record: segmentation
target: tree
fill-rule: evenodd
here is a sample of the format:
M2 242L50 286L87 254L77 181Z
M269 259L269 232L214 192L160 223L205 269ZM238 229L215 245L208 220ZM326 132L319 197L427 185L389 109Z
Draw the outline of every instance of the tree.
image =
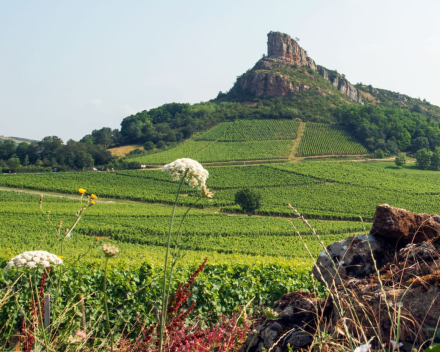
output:
M395 165L399 167L399 168L406 164L407 159L405 154L398 154L400 155L396 156L395 161Z
M238 204L244 212L246 212L249 216L261 207L261 194L251 189L247 188L237 192L235 195L235 204Z
M436 170L440 170L440 147L436 147L433 152L431 159L431 169Z
M144 148L146 151L150 151L154 149L155 148L155 144L153 142L149 141L148 141L144 144Z
M415 156L416 158L417 164L420 168L425 170L430 168L431 164L431 160L433 153L427 149L425 148L418 150Z
M10 168L15 171L18 167L19 169L20 163L20 159L18 158L11 158L7 160L7 163Z

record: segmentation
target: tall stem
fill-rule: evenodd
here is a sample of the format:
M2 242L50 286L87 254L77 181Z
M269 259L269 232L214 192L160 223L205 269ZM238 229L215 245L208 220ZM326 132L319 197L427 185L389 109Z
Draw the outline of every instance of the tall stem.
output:
M106 322L108 333L110 334L111 348L111 352L113 352L113 335L111 330L110 327L109 312L107 302L107 297L106 286L108 267L108 262L109 258L107 257L106 256L105 268L104 279L103 283L104 303L106 315Z
M175 211L179 195L183 182L187 175L188 170L186 170L180 181L172 211L169 230L168 235L166 251L164 267L163 283L162 292L163 290L162 299L162 309L160 319L160 333L159 348L159 352L163 352L163 344L164 332L166 323L167 307L166 303L167 299L166 295L167 293L167 281L166 278L170 245L171 241L172 228L174 219ZM168 282L168 285L170 285L170 282Z
M176 260L178 245L181 233L181 228L184 221L186 217L190 210L194 207L196 203L202 199L202 197L201 197L196 200L196 201L192 203L183 216L179 225L179 227L177 233L173 252L172 256L173 260L171 264L170 273L168 279L169 284L172 280L173 276L173 270L176 263ZM172 285L168 285L166 296L166 307L168 307L168 300L170 292L171 286Z
M46 333L46 331L44 325L44 319L42 310L41 306L40 297L38 293L38 289L36 277L37 270L35 270L35 272L33 276L34 278L34 285L36 296L35 301L38 307L39 324L42 328L43 337L45 344L45 348L47 351L49 347L48 339Z

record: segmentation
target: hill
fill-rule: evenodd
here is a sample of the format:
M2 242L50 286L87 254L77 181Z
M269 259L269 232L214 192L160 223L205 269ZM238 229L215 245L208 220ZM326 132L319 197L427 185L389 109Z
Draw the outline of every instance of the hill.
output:
M34 140L18 137L12 137L0 136L0 140L4 141L9 140L13 141L14 143L18 144L22 142L28 143L37 142Z
M372 87L368 85L350 83L345 75L317 64L297 42L288 35L278 32L269 32L268 37L268 52L253 67L239 77L231 89L226 93L220 92L216 98L208 102L191 105L172 103L127 117L121 124L121 143L143 144L148 143L148 149L165 150L191 138L194 134L208 129L223 122L239 120L278 119L290 120L297 119L307 122L334 124L338 127L327 127L328 131L339 128L345 133L351 134L356 144L360 142L364 146L353 150L356 154L373 153L377 156L395 155L400 151L414 153L423 147L434 151L436 147L440 147L440 108L420 99L412 98L406 95ZM314 147L307 152L300 148L300 155L345 154L331 146L329 153ZM331 141L338 138L337 134L327 134L326 139ZM193 143L187 142L184 148L197 149ZM218 133L219 129L214 129L212 133ZM155 155L155 161L161 159ZM244 155L241 160L248 159ZM279 158L287 157L280 154ZM220 129L227 128L225 124Z

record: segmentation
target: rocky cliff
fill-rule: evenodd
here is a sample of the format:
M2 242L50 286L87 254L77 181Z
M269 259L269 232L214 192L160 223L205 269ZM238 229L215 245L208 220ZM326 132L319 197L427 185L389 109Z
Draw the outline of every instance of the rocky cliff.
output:
M267 44L268 48L268 58L271 59L279 60L285 63L292 64L296 64L300 66L307 66L316 71L317 69L316 65L313 59L309 57L304 49L300 47L298 43L288 35L283 33L277 32L270 32L268 35L268 40Z
M323 66L317 66L314 60L308 56L305 50L299 46L298 42L293 39L288 35L280 32L270 32L268 35L268 55L256 63L253 69L240 77L237 81L235 88L237 91L249 93L257 97L282 97L295 94L295 92L307 90L311 88L310 84L307 84L288 75L280 73L279 71L305 69L309 70L310 79L313 79L313 72L317 72L322 78L330 82L337 90L350 99L359 103L363 104L362 98L355 87L344 77L338 74L329 75L328 71ZM324 90L317 87L315 90L321 92Z

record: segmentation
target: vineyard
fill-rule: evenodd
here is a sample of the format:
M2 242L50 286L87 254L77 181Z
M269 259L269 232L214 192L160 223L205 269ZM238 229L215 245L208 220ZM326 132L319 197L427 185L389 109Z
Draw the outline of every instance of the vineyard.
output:
M175 284L184 281L190 271L208 256L208 264L194 284L193 299L197 302L195 313L203 317L205 313L231 314L237 306L245 304L255 296L257 304L269 304L285 293L300 289L310 289L312 284L308 273L313 261L304 249L304 243L316 258L322 248L305 223L293 217L287 205L291 204L307 217L325 245L342 239L351 234L366 233L370 228L372 223L360 221L359 216L370 221L377 204L386 203L420 212L437 212L440 207L439 191L432 186L439 183L440 175L435 172L407 172L403 170L385 169L364 163L344 162L309 162L255 166L221 167L209 167L208 187L215 192L214 198L201 200L198 207L191 211L183 226L180 247L185 256L177 263ZM99 291L103 278L103 257L101 246L102 242L115 244L121 252L111 263L108 289L110 309L118 318L115 322L115 332L133 328L133 316L142 315L146 322L156 321L152 311L152 302L159 301L161 268L165 252L166 234L174 196L178 186L168 174L155 170L139 171L89 172L40 174L4 175L0 176L0 186L12 188L18 191L0 191L0 216L2 220L0 231L0 265L4 266L9 259L25 251L42 249L62 255L65 263L61 283L63 299L76 301L78 292L87 296L86 316L96 317L102 314L102 297L93 293ZM19 192L28 189L65 193L77 200L47 196L43 198L44 211L49 211L52 223L69 227L76 219L75 213L80 206L77 190L80 186L98 195L97 203L85 211L84 217L75 229L72 238L65 242L62 249L53 229L38 207L39 196ZM262 195L264 205L257 216L242 215L234 202L234 193L245 187L256 188ZM0 308L0 319L6 322L0 336L9 336L18 322L17 315L8 313L16 309L12 300ZM179 205L188 205L199 199L201 191L183 185L179 199ZM0 286L14 279L6 272L0 271ZM181 221L187 207L178 206L176 213L176 224ZM295 233L289 219L302 235L304 242ZM66 317L78 322L73 309ZM103 331L104 325L97 321L97 331ZM260 215L281 215L285 217L265 216ZM240 142L217 142L223 144Z
M307 122L305 126L305 130L297 151L297 156L306 157L304 156L325 155L343 155L366 154L367 150L362 145L356 141L348 134L337 126L319 123Z
M234 122L226 122L215 127L206 132L194 140L190 140L176 147L166 151L133 158L129 160L142 162L144 164L164 164L172 161L178 158L187 157L203 162L241 161L254 160L283 159L288 159L293 147L293 141L297 136L297 132L300 124L300 120L238 120Z
M216 193L213 199L202 199L196 204L199 208L236 212L240 210L234 203L234 196L237 191L246 187L255 187L262 195L264 201L258 214L289 216L290 212L287 205L292 204L304 215L309 218L335 220L358 220L360 215L366 220L372 220L376 205L385 203L419 212L437 212L440 207L439 190L432 186L440 182L438 173L408 173L401 170L388 170L375 167L365 163L343 162L301 162L303 163L231 167L209 167L208 187ZM85 188L104 197L154 203L169 204L173 202L176 185L169 176L157 170L147 171L126 171L102 173L89 172L30 175L3 175L0 179L0 186L69 193L81 187ZM180 204L191 204L199 198L200 192L185 185L181 191Z
M131 158L130 161L137 161L143 164L161 165L183 157L189 157L202 162L217 162L263 160L285 160L290 159L294 143L299 143L295 156L300 157L319 155L345 155L364 154L368 151L339 127L332 125L310 122L304 123L305 129L303 136L298 139L298 133L301 122L298 118L294 120L237 120L233 122L225 122L212 128L201 135L185 142L171 149Z

